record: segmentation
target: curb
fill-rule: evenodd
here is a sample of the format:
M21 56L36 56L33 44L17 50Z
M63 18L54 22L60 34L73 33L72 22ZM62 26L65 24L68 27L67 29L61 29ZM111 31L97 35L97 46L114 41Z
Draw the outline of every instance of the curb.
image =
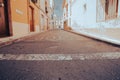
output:
M10 45L14 43L19 42L23 40L31 37L39 34L44 33L48 31L50 31L52 30L48 30L46 31L45 31L33 33L29 35L29 34L16 38L9 38L9 40L4 42L0 42L0 48L4 47L5 46Z
M5 46L10 45L14 43L19 42L25 39L32 37L32 36L40 34L41 33L32 33L34 34L26 35L21 37L15 38L9 38L9 40L4 42L1 42L0 44L0 48L4 47Z
M113 41L109 39L100 38L93 35L94 36L87 34L85 34L80 32L80 33L73 31L67 30L63 30L65 31L79 35L81 35L92 39L106 43L114 46L119 46L120 48L120 43L116 41Z

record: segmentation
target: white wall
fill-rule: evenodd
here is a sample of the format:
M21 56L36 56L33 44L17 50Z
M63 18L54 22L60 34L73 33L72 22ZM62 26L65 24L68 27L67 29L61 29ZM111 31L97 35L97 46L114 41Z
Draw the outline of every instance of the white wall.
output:
M73 3L72 6L72 15L71 16L72 20L71 25L72 23L72 28L78 29L82 27L86 28L95 27L96 25L95 26L96 20L96 0L91 0L93 1L89 0L75 0L77 1ZM84 7L86 4L86 10Z
M97 2L96 1L98 0L75 0L72 4L71 10L72 8L72 12L71 19L72 17L71 24L71 28L75 31L79 33L84 33L82 34L88 35L92 37L98 36L96 38L107 41L112 42L119 43L120 45L120 36L119 38L120 32L120 0L119 0L118 17L116 19L108 20L107 21L103 18L105 18L104 10L102 9L98 9L100 10L99 12L101 17L95 17L99 14L96 13L98 13L97 8L98 10L97 6ZM100 21L98 21L96 20L99 18L104 19ZM86 4L86 9L85 7Z
M72 20L71 25L73 29L89 28L100 28L101 26L105 28L116 28L114 27L120 28L120 0L119 3L118 17L117 19L105 21L105 20L97 22L97 18L99 18L95 16L97 16L97 7L96 9L97 5L97 0L75 0L77 1L73 2L72 7L72 17L71 15ZM100 17L104 17L104 11L103 13L102 9L100 9L100 11L101 13L99 14L103 14L103 16ZM85 11L84 5L86 5L86 9Z
M120 0L118 4L119 4L118 8L119 6L118 12L119 18L120 16Z

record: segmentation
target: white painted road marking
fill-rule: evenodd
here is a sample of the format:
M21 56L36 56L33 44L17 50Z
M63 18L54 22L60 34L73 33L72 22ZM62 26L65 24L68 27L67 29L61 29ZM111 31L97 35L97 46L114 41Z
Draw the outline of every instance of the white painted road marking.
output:
M57 61L62 60L86 60L101 59L119 59L120 57L120 52L115 52L113 53L100 53L86 54L0 54L0 60L59 60Z

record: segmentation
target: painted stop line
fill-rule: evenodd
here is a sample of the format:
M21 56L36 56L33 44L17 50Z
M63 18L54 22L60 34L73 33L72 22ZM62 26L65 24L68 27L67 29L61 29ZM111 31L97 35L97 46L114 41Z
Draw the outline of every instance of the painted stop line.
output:
M100 53L86 54L0 54L0 60L59 60L57 61L62 60L85 60L100 59L119 59L120 57L120 52L116 52L112 53L113 52L109 53Z

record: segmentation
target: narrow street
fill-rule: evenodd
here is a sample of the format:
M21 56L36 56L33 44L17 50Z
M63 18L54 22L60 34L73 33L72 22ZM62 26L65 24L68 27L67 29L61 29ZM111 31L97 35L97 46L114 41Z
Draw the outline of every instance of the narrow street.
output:
M75 0L0 0L0 80L120 80L120 0L91 0Z
M12 45L7 46L0 49L0 54L82 54L99 53L117 52L120 52L120 48L118 47L116 47L112 45L99 41L89 38L79 35L65 31L61 30L54 30L52 31L44 32L27 39L20 42L13 43Z
M116 59L115 57L111 58L102 58L103 57L95 58L93 57L89 59L70 59L66 60L62 59L58 60L58 59L51 60L47 59L37 60L38 59L30 60L23 60L21 57L21 60L11 59L10 60L4 59L0 61L0 80L120 80L120 59L118 58ZM20 55L24 55L34 54L32 55L42 54L56 55L56 54L60 55L61 53L64 57L64 55L70 55L72 54L74 58L76 54L80 55L80 54L84 56L84 55L95 54L107 54L111 53L120 52L120 48L116 46L103 42L96 40L80 35L79 35L69 32L62 30L50 30L52 31L45 32L38 34L19 42L14 43L8 46L3 47L0 49L0 53L1 55L4 54L4 56L8 54ZM111 55L107 56L109 57Z

